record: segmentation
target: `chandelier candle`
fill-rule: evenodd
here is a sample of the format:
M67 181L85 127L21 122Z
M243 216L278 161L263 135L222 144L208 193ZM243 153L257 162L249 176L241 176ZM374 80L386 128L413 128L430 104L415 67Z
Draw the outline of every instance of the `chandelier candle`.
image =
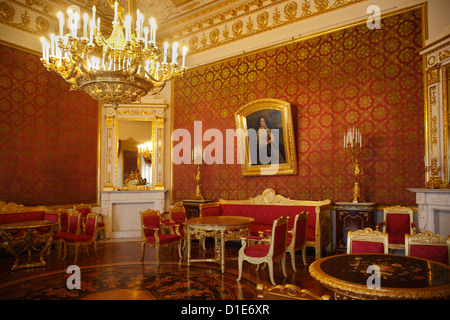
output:
M157 26L154 18L149 19L149 27L144 25L144 16L137 10L135 24L130 16L122 19L120 6L116 0L113 7L114 11L113 31L108 39L100 31L100 18L96 16L96 7L92 6L92 19L87 12L82 14L83 24L83 35L78 39L77 26L80 19L79 14L68 8L66 21L63 12L58 12L57 16L59 21L59 35L52 34L50 44L45 37L41 38L42 46L42 56L41 60L47 70L56 72L71 84L71 90L79 90L84 91L103 104L112 104L115 109L121 104L136 102L143 96L157 94L161 91L170 79L184 74L186 70L185 63L187 48L182 47L182 65L178 66L178 43L174 43L169 53L169 43L164 43L164 53L163 55L156 44L156 34ZM170 53L172 57L169 65L167 57Z
M357 128L353 127L347 130L347 133L344 133L344 149L347 153L351 155L352 162L354 167L354 177L355 175L353 190L353 203L364 202L364 199L361 195L360 178L363 173L363 167L359 161L358 157L361 152L362 146L362 136L360 131Z

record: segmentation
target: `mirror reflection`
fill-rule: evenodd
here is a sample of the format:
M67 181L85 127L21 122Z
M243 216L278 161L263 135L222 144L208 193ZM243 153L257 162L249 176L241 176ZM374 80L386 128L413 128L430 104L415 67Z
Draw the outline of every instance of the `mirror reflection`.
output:
M123 189L144 188L152 186L152 166L153 144L153 130L154 126L151 120L134 120L122 119L118 121L118 143L117 162L118 166L117 171L117 185L119 189Z

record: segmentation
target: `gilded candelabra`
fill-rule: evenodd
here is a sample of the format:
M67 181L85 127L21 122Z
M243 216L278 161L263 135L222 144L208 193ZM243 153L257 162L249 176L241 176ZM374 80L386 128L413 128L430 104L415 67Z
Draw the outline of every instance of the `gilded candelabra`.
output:
M354 168L354 179L353 192L353 196L352 203L364 202L364 198L361 194L361 185L360 180L363 173L363 167L360 162L358 158L361 152L362 148L362 139L361 132L357 129L353 127L348 130L346 134L344 132L344 148L347 153L351 155L352 161Z
M194 160L194 164L197 164L197 173L194 178L195 178L196 184L196 192L194 198L196 200L204 200L204 198L201 192L201 177L200 173L201 173L200 167L203 161L202 152L202 146L200 145L195 145L194 148L194 152L193 156Z

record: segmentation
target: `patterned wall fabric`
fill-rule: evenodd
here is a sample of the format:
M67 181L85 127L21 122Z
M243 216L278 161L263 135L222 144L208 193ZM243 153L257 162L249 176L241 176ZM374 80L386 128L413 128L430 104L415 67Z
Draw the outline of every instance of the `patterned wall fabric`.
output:
M362 183L362 191L366 200L386 204L415 204L415 194L405 188L424 186L424 112L422 60L416 51L422 47L422 11L418 9L382 19L381 29L371 30L364 24L281 47L267 50L187 72L185 76L175 81L174 112L174 129L183 128L193 133L194 121L202 121L203 132L211 128L219 129L225 138L225 129L236 129L234 114L240 107L254 100L265 98L280 99L292 103L298 158L298 176L243 177L239 164L221 164L203 165L201 170L202 192L206 199L242 199L253 197L268 187L274 188L278 194L294 199L313 200L352 201L353 169L350 157L343 149L343 135L349 127L357 126L363 133L363 149L361 160L365 168ZM195 181L196 167L192 164L173 164L173 200L191 199L195 194ZM212 142L203 141L204 147Z
M49 73L40 62L39 57L0 45L0 200L28 205L46 205L96 202L97 182L97 146L98 104L89 95L76 91L69 91L69 84L55 73Z

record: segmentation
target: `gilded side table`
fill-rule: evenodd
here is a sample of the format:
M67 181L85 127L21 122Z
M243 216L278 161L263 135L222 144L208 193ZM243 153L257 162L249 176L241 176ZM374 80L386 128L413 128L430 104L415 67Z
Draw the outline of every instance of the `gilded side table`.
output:
M336 220L336 245L335 250L338 252L345 252L347 247L347 235L348 231L353 231L366 228L370 228L374 229L374 212L377 204L372 202L368 203L338 202L335 202Z
M14 256L15 260L11 270L15 270L27 268L46 266L46 262L44 259L44 254L50 246L53 239L53 234L57 231L58 225L57 221L40 220L42 221L29 221L6 224L0 225L0 233L1 245L10 253ZM40 251L40 262L19 264L19 254L27 250L28 260L30 260L32 251ZM24 231L24 236L16 236L22 231Z

